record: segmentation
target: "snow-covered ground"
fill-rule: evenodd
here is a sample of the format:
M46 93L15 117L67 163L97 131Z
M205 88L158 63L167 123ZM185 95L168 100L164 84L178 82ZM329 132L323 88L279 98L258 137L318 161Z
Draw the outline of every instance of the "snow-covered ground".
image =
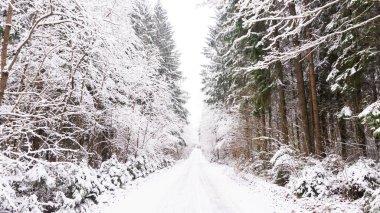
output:
M100 205L95 206L93 212L109 212L116 213L120 212L137 213L247 213L258 212L262 213L271 212L304 212L301 208L297 207L292 199L288 200L279 197L278 191L272 189L273 185L265 182L258 179L257 182L251 182L251 185L239 178L234 178L234 173L232 168L211 163L207 161L199 149L195 149L187 160L181 162L169 169L165 169L142 180L136 182L121 192L114 193L110 202L109 194L100 199Z

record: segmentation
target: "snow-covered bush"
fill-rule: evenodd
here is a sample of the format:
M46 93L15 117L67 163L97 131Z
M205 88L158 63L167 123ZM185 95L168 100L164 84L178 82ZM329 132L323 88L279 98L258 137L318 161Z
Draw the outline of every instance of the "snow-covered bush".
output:
M131 176L132 180L142 177L144 177L156 170L164 168L172 165L174 161L174 160L163 155L158 157L159 156L147 153L139 153L141 154L136 157L131 157L126 164L127 170Z
M21 205L23 209L37 209L42 208L48 211L56 211L62 208L76 208L78 207L87 200L91 200L96 203L97 202L97 198L105 189L98 179L98 174L96 170L89 168L87 164L83 163L79 165L71 164L73 163L43 164L37 163L25 173L24 178L15 185L18 194L30 197ZM38 204L39 207L34 207Z
M365 159L360 159L355 163L348 167L342 172L339 175L339 177L342 181L342 191L345 197L354 200L358 199L364 196L365 192L377 189L380 185L380 170L376 166L375 162L373 160Z
M366 108L359 114L359 118L361 118L365 124L366 122L370 127L371 131L372 130L375 137L380 138L380 100L377 101L370 105Z
M64 195L68 198L73 200L76 205L80 205L82 203L87 199L89 199L96 203L97 203L97 198L101 193L105 191L105 188L101 184L97 177L98 176L96 171L83 164L79 166L71 165L68 166L64 165L59 168L60 173L58 173L58 179L60 183L60 191L64 192Z
M21 162L12 160L5 156L0 153L0 212L5 211L5 212L9 211L12 212L16 211L19 203L18 202L16 187L14 186L19 185L26 171L26 166Z
M374 190L376 191L369 190L365 192L363 197L362 200L364 208L364 211L367 213L379 213L380 211L380 189Z
M147 173L148 174L152 173L158 169L168 166L164 164L165 159L164 161L163 159L162 166L160 164L158 160L158 159L155 158L149 159L148 156L144 156L145 168L145 169Z
M292 181L292 186L294 193L297 197L311 197L316 196L320 197L329 195L331 194L332 184L331 174L327 172L320 162L317 161L309 163L314 165L307 166L303 169L300 177Z
M101 184L105 186L108 190L114 190L115 188L119 188L123 186L126 182L130 181L132 178L128 173L126 165L119 162L116 156L117 155L112 155L111 159L108 160L102 163L100 168L99 170L100 180Z
M45 185L48 187L52 187L55 185L55 181L53 177L50 176L46 170L47 167L39 163L38 163L31 169L26 172L25 179L23 182L27 183L31 183L31 185L35 185L36 186L41 185Z
M144 162L141 156L137 156L139 157L132 157L127 163L127 170L132 177L132 180L134 180L141 177L145 176L145 170L143 162Z
M272 166L270 162L271 156L272 155L268 152L263 151L261 152L252 152L250 157L249 158L241 156L237 161L235 167L237 167L241 172L254 174L261 177L266 178L270 176L269 172Z
M39 200L38 199L36 195L33 195L29 197L21 204L22 205L18 208L17 212L20 213L43 213L44 211L44 210L41 203L37 201Z
M0 178L0 211L11 211L17 208L14 202L16 195L15 197L15 192L7 180L5 179Z
M295 172L298 166L299 162L294 157L296 153L288 146L282 146L274 155L271 159L270 162L272 165L272 171L274 182L279 185L282 186L286 185L289 181L290 175Z
M328 171L332 172L335 176L336 175L344 168L344 162L341 156L334 154L330 154L332 155L325 156L327 157L323 159L322 162L323 167Z
M153 172L173 164L173 160L161 154L142 152L139 156L130 158L127 163L122 163L117 160L116 156L112 156L109 160L105 161L98 170L90 168L88 164L84 162L79 164L64 162L56 163L52 163L40 161L33 164L19 161L15 161L0 155L0 211L11 212L31 212L35 213L46 212L85 212L87 207L86 203L91 202L97 203L97 199L100 194L107 190L114 190L121 187L128 182L135 178L143 177Z
M27 212L27 209L35 209L36 213L40 209L46 208L50 210L55 208L54 200L55 194L57 188L55 172L56 167L47 165L40 163L36 163L29 169L25 173L22 180L14 183L18 194L28 197L30 197L22 203L21 207L18 208L18 211ZM44 206L40 203L50 203Z

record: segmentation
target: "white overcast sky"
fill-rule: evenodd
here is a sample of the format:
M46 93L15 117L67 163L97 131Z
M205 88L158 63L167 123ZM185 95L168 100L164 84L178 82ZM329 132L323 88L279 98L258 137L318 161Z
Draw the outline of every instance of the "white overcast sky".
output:
M200 74L202 69L201 65L206 63L206 60L202 53L203 49L206 44L206 39L208 35L209 28L214 22L213 18L214 14L211 8L206 6L200 7L199 4L205 1L203 0L161 0L162 4L168 12L169 19L173 27L175 39L177 44L177 47L181 54L181 66L180 68L186 78L183 84L183 89L189 93L190 100L188 100L187 107L190 113L189 121L194 129L198 128L200 122L203 100L201 89L202 87Z

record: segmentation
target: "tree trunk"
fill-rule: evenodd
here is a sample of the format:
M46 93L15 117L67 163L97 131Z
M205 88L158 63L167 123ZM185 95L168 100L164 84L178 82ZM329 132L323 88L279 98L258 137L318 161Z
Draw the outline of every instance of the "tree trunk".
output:
M1 58L0 73L1 71L0 86L0 105L1 107L2 103L4 97L4 93L7 86L7 83L9 75L9 71L5 69L7 61L7 53L9 42L11 28L13 12L13 0L11 0L8 6L8 10L3 12L6 14L6 24L2 40Z
M298 150L299 149L298 144L298 140L296 132L296 128L297 128L295 124L295 118L293 121L293 114L290 118L290 135L289 135L291 139L291 144L293 147L294 148Z
M272 145L272 141L274 137L274 134L272 120L272 110L271 106L272 100L269 101L268 112L268 122L267 127L268 125L268 131L267 136L271 139L267 140L267 146L266 144L267 150L271 150Z
M354 122L356 133L357 144L358 144L363 156L367 156L366 145L366 139L364 127L359 118L355 118L354 121ZM357 86L356 87L356 94L354 95L353 102L353 108L354 114L357 114L361 112L361 110L359 104L362 103L361 85Z
M377 69L370 73L372 88L372 102L374 102L378 101L378 90L377 86L378 80L376 76L378 76L379 72L379 69ZM377 153L379 153L380 151L380 138L379 136L375 136L375 139L374 137ZM377 155L379 155L378 158L380 158L380 154Z
M266 117L264 111L260 117L261 121L261 133L262 137L266 137L266 119L265 121ZM261 139L262 146L261 147L261 151L267 151L267 140L265 139Z
M317 156L324 157L325 155L324 151L325 153L324 147L322 141L321 133L320 120L319 114L318 99L316 83L315 75L314 56L312 49L311 48L307 50L307 57L309 65L309 70L310 90L312 106L313 127L315 147L315 152ZM312 39L312 30L310 26L306 26L305 29L307 39L311 41ZM304 0L304 4L306 7L309 3L309 0ZM309 18L306 19L309 20Z
M325 147L324 145L325 150L329 150L327 149L331 148L331 142L329 136L328 128L329 126L333 126L333 123L330 123L327 116L328 114L329 113L325 110L324 109L321 113L320 122L321 120L321 128L322 140L326 142Z
M305 92L305 87L303 74L301 60L301 56L299 53L295 58L294 60L295 72L297 84L298 103L301 116L301 123L303 139L303 151L305 155L310 155L308 154L313 153L313 144L310 138L309 124L307 112L307 108ZM296 15L295 4L292 2L288 4L290 12L290 15L294 16ZM294 46L300 46L298 35L295 35L293 39Z
M283 72L283 68L282 64L279 60L275 65L276 74L278 79L279 83L277 86L278 91L279 95L279 106L280 122L282 138L283 143L288 145L289 143L289 133L288 128L287 113L286 106L285 91L284 87L285 87L284 83ZM274 34L274 36L278 36L278 32L277 27ZM279 49L279 41L277 41L276 44L276 49Z
M377 80L376 77L377 73L375 69L373 72L370 72L371 83L372 97L372 101L375 102L378 100L377 84Z
M347 132L346 121L342 118L340 118L338 122L338 126L340 135L341 149L341 155L344 161L347 157L347 150L348 136Z
M297 110L296 108L292 108L292 114L294 119L292 123L291 121L293 127L292 129L294 137L294 143L299 151L303 150L302 149L300 134L299 118L298 117ZM296 90L294 85L292 85L292 97L293 99L297 99L297 95ZM293 79L294 79L294 76L292 71L290 74L290 78Z
M246 147L246 156L249 157L251 152L251 144L252 136L251 123L249 110L244 110L243 114L244 120L244 135L245 135L244 139L244 143Z
M324 149L322 142L321 131L319 113L318 100L316 84L315 73L315 69L313 59L313 53L311 49L310 48L307 52L307 57L309 64L309 71L310 89L312 106L313 128L314 136L315 148L315 152L317 156L323 157L325 156ZM307 34L310 40L311 34L310 29L307 29Z

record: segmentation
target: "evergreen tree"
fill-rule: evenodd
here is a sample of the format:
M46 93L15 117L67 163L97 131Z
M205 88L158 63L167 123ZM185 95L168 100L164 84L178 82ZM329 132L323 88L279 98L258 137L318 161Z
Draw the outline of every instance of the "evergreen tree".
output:
M183 123L187 123L188 112L184 105L186 101L186 96L180 85L183 79L182 73L179 69L180 63L180 56L176 48L172 27L169 22L167 12L163 7L160 1L158 1L154 8L154 13L153 17L154 23L154 31L152 37L153 43L158 47L159 53L159 59L161 65L158 70L159 76L165 80L169 85L170 90L171 94L171 103L173 112L178 116ZM178 132L173 132L173 134L179 137L182 134Z
M278 140L287 145L288 137L303 144L295 142L291 144L307 155L312 153L324 158L326 153L334 152L333 147L339 147L344 158L360 149L361 155L367 155L373 147L370 142L373 136L364 131L368 127L375 131L375 140L378 144L379 125L377 121L378 100L379 50L379 24L375 21L380 18L378 3L371 1L333 1L323 0L311 2L307 0L301 2L291 1L285 2L279 1L229 0L220 7L216 26L211 31L205 54L210 61L203 72L204 90L207 96L206 102L210 104L222 104L227 107L240 106L243 114L249 111L249 116L258 116L258 120L253 119L257 126L261 126L261 136ZM288 127L288 118L293 123ZM346 144L350 142L354 142L351 147ZM356 133L349 136L348 131ZM278 105L271 104L278 101Z

